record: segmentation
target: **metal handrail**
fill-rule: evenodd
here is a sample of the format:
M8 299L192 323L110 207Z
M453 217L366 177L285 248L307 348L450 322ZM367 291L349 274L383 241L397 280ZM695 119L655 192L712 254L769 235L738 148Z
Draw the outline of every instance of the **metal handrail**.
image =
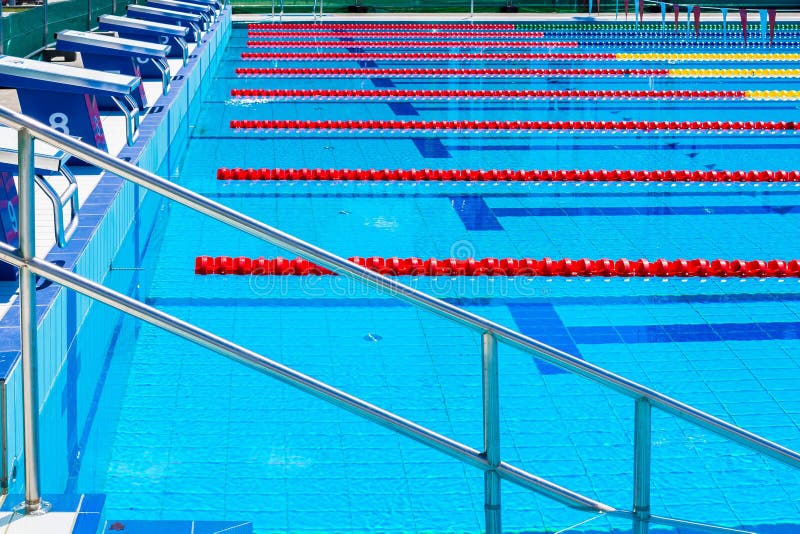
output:
M680 520L652 516L649 511L650 409L656 407L792 467L800 468L799 453L600 367L363 267L245 215L52 129L30 118L0 107L0 123L20 130L20 175L23 167L23 133L34 136L81 159L228 225L314 261L332 270L481 333L483 344L485 449L483 453L430 431L263 357L78 276L25 253L17 254L7 245L0 247L0 258L19 267L21 272L29 270L207 347L257 368L305 390L487 471L486 502L487 528L491 520L496 526L490 532L499 532L499 476L574 506L633 518L635 533L645 533L649 522L691 524ZM560 487L502 462L495 456L499 443L494 421L488 421L496 411L496 344L497 340L635 399L636 413L633 512L618 510ZM731 531L706 524L706 529ZM20 206L25 206L20 185Z
M56 265L45 260L33 257L26 260L10 245L0 242L0 260L20 268L25 267L35 274L66 287L158 327L269 375L302 390L422 443L459 460L484 470L492 469L489 462L481 452L333 387L257 353L175 317ZM497 469L501 477L578 509L602 513L624 512L574 492L501 461Z
M480 332L489 332L508 344L635 399L645 398L657 407L796 468L800 468L800 453L777 444L663 394L492 321L484 318L383 275L377 273L209 199L201 195L54 130L39 122L0 106L0 122L15 129L27 128L38 138L93 165L107 170L183 205L270 243L312 260L340 274L351 277L368 285L388 292L388 294Z

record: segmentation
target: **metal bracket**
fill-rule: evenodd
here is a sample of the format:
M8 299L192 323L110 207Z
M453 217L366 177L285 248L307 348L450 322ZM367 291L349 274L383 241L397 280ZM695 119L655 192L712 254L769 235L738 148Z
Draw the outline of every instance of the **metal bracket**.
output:
M152 62L162 75L162 94L165 95L167 94L170 87L171 77L170 68L168 62L165 58L151 58Z
M75 177L66 166L62 166L60 172L69 184L63 193L59 194L48 180L42 174L34 174L35 184L45 193L53 206L54 212L54 227L56 244L61 248L66 246L77 228L79 220L79 207L78 186ZM65 225L64 209L70 204L70 221Z
M202 35L201 27L199 25L194 22L186 22L187 25L194 33L196 40L199 43L201 39Z
M121 100L117 97L112 96L111 98L123 113L126 118L126 136L128 146L132 146L138 137L139 124L140 118L140 111L138 105L130 95L124 95Z

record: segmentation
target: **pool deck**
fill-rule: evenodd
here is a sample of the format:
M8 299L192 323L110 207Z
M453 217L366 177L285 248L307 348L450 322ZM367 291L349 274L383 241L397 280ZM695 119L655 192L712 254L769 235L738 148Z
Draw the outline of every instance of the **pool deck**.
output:
M40 534L46 532L55 534L62 533L71 533L74 526L78 515L77 513L57 512L53 512L39 516L26 516L8 512L0 515L0 528L4 534Z

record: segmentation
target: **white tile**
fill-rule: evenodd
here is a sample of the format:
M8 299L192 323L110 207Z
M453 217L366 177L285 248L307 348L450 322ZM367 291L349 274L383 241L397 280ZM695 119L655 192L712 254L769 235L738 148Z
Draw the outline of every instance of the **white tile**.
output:
M44 533L53 534L70 534L77 518L77 513L52 512L38 516L22 516L9 512L5 512L0 517L0 526L3 534L40 534Z

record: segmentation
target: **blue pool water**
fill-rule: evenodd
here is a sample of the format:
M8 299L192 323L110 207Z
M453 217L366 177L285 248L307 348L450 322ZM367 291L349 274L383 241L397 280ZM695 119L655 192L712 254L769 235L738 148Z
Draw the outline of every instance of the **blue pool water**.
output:
M231 88L471 88L665 88L792 89L787 79L387 79L319 79L235 78L247 31L238 29L204 99L183 160L169 172L178 183L343 256L496 257L796 258L800 232L800 188L795 184L583 184L323 183L219 182L215 177L217 167L631 169L800 169L800 137L793 133L716 134L538 133L501 134L236 132L227 127L233 119L598 120L787 120L797 115L798 101L588 102L240 102L229 98ZM105 516L135 519L252 520L258 532L479 532L483 527L483 478L480 472L146 325L118 339L94 408L94 420L73 485L78 492L106 494ZM404 278L410 284L795 449L800 447L800 283L795 279L491 278ZM139 297L166 311L474 447L482 444L479 335L338 277L195 277L194 256L274 256L280 250L177 206L166 206L144 266L152 280ZM633 401L505 346L499 347L503 459L578 492L620 508L631 508ZM660 515L754 528L761 532L790 532L800 521L800 474L661 412L653 413L653 512ZM590 518L507 483L503 485L504 528L511 532L555 532ZM571 532L628 531L626 520L599 518ZM310 63L261 62L260 66L299 66ZM391 68L430 64L386 62Z

